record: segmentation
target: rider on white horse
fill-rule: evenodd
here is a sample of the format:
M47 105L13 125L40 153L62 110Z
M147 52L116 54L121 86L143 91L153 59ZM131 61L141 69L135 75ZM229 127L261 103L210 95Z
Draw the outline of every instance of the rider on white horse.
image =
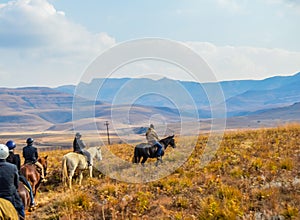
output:
M87 158L87 160L88 166L92 166L91 161L91 156L89 152L83 149L87 146L85 144L81 139L81 134L78 132L77 132L74 139L73 144L73 150L74 152L82 154L86 156Z

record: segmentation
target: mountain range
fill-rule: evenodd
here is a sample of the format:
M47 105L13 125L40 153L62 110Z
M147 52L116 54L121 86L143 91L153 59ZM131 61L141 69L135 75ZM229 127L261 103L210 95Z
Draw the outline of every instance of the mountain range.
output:
M207 83L202 83L174 80L163 78L158 80L125 78L117 79L94 79L88 83L80 83L77 87L73 85L66 85L55 88L39 87L7 88L0 88L0 105L1 109L0 118L0 131L59 131L63 130L70 131L74 128L72 116L74 96L86 109L93 108L94 114L78 119L78 123L84 129L89 129L90 123L88 118L92 117L96 118L96 125L103 129L103 121L112 119L110 114L115 111L114 118L120 113L119 123L141 124L147 123L153 115L162 115L167 122L180 122L181 117L191 118L194 116L189 114L189 109L196 108L201 119L209 119L211 115L211 108L217 108L225 105L228 121L240 121L246 124L245 120L261 122L265 120L300 121L300 73L290 76L278 76L260 80L238 80ZM225 96L212 102L211 98L216 88L220 88ZM178 105L183 106L186 112L178 112ZM128 119L120 117L126 112L130 112ZM81 110L84 114L87 110Z

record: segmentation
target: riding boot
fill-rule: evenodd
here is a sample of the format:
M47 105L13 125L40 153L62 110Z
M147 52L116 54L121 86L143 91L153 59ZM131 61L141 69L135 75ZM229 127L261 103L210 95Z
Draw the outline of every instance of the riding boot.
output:
M44 171L44 168L42 164L37 161L35 164L36 165L41 169L41 182L44 183L48 181L45 179Z

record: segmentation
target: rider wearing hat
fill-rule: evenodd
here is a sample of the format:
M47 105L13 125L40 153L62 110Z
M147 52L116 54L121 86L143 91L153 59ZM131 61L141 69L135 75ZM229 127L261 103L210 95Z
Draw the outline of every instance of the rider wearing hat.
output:
M14 151L14 150L16 147L16 145L14 141L10 140L8 142L7 140L6 146L8 147L9 151L9 155L6 160L8 162L16 165L19 172L19 180L30 190L29 195L30 193L30 199L31 201L30 206L31 208L35 207L34 197L33 195L33 191L31 186L27 180L20 172L20 158L19 154L15 154Z
M9 150L7 146L3 144L0 144L0 194L0 198L3 198L8 200L13 204L21 218L24 219L25 217L24 206L21 200L17 191L19 182L19 177L18 170L16 166L16 165L6 162L6 159L9 155Z
M162 150L162 146L159 142L159 138L154 128L154 125L152 124L150 124L150 126L147 131L146 134L146 138L148 142L151 146L157 146L157 150L156 155L157 153L157 159L161 161L162 160L161 158Z
M73 150L74 152L82 154L86 156L87 158L88 167L89 166L91 166L91 156L89 152L83 149L87 146L85 144L81 139L81 135L78 131L75 135L75 137L73 143Z
M42 182L46 182L46 181L44 173L44 169L43 165L39 162L38 161L38 153L37 148L33 146L33 144L34 140L32 138L28 138L26 141L27 144L28 145L23 148L23 156L25 160L24 164L29 163L31 163L36 165L37 166L41 169L41 180Z

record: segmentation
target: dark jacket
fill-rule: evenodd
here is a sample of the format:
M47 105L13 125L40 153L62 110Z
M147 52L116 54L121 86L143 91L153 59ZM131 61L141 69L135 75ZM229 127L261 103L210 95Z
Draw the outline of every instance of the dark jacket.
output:
M31 145L27 145L27 146L23 148L23 156L25 160L25 163L36 163L38 159L38 155L37 148Z
M0 159L0 197L9 200L14 206L17 209L18 213L24 216L24 207L22 201L19 196L18 192L17 192L19 181L18 169L17 169L16 165L9 163L4 160Z
M83 149L86 147L83 141L79 138L76 138L75 136L73 143L73 151L79 153L83 153Z
M16 165L18 170L20 170L20 166L21 162L19 154L14 154L13 152L9 152L9 155L7 159L5 160L8 162Z

